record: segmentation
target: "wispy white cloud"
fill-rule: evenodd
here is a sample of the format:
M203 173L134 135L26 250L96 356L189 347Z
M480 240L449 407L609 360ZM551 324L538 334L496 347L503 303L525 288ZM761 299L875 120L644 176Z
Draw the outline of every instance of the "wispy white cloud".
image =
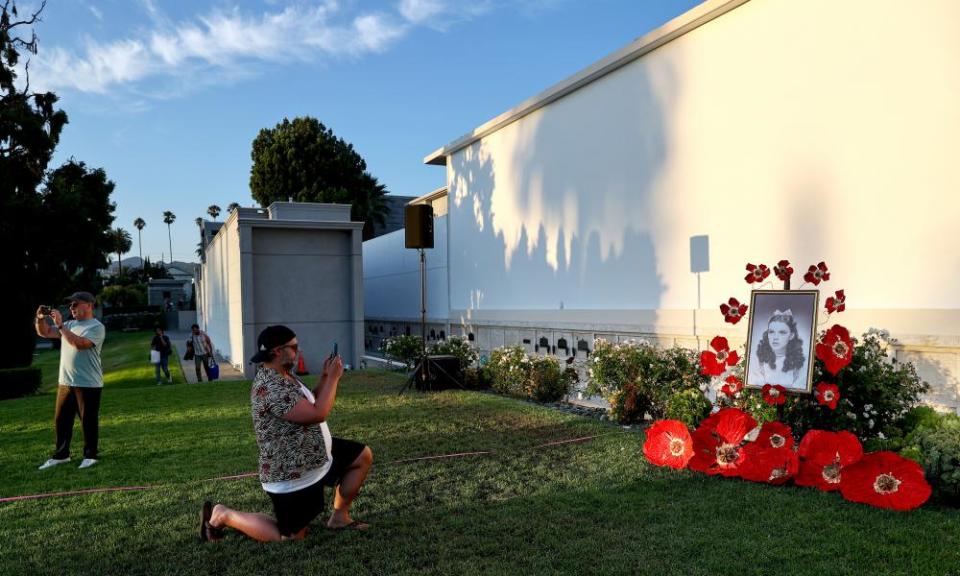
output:
M87 6L88 9L93 15L96 19L102 22L103 20L103 15L101 11L95 6L89 3Z
M105 41L88 36L75 48L45 45L31 62L31 83L35 89L103 94L123 90L132 93L153 93L158 97L167 97L211 82L246 77L261 64L288 64L319 61L325 58L357 57L386 51L417 27L445 30L453 24L477 18L498 7L509 5L523 10L530 5L552 4L561 0L394 0L389 11L357 11L362 4L350 1L322 0L306 3L295 0L293 4L267 0L267 11L256 13L238 8L213 10L186 20L175 21L164 12L156 0L139 0L146 18L146 24L135 28L127 37ZM90 3L87 8L102 20L101 12Z
M46 90L69 89L93 93L102 93L152 78L181 80L185 77L199 77L211 74L231 77L248 65L265 62L284 63L311 61L324 57L360 56L385 50L408 32L411 24L401 17L377 12L344 15L334 0L308 6L288 6L278 11L253 14L236 9L228 11L216 10L186 22L172 23L151 0L142 0L152 25L127 38L104 42L88 37L78 50L47 46L32 60L31 79L35 88Z

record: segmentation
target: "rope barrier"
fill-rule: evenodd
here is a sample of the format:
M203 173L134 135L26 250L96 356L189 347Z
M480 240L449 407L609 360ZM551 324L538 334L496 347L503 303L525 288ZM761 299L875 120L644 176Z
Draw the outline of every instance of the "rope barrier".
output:
M0 504L20 501L44 499L58 497L66 497L97 493L141 491L159 488L168 485L162 484L155 485L110 487L35 494L0 498ZM419 457L400 459L382 463L380 467L389 465L434 460L439 460L475 456L482 456L499 454L495 451L489 450L423 456ZM576 438L558 440L536 445L526 449L514 451L519 452L576 443L583 443L611 433L612 432ZM258 476L255 472L216 477L196 481L185 482L188 484L196 482L210 482L248 478Z

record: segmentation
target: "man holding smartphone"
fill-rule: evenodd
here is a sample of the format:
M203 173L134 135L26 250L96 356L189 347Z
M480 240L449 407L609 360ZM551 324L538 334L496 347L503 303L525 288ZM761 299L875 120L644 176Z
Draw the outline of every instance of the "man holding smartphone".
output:
M50 339L60 338L62 342L61 346L58 390L55 413L56 448L51 458L38 468L44 470L70 461L70 446L75 418L79 413L84 439L84 457L78 468L83 469L95 465L98 457L99 411L103 380L100 354L105 337L105 328L94 316L95 297L88 292L76 292L67 298L73 319L64 321L58 309L40 306L37 311L35 328L39 336Z
M284 326L269 326L259 334L257 354L250 360L260 365L251 387L252 416L259 450L259 480L273 503L275 517L233 510L221 504L204 503L201 512L200 541L222 539L224 528L231 527L259 541L273 541L304 538L311 521L324 510L324 486L335 487L335 496L332 514L325 524L328 529L364 530L370 527L367 523L351 518L350 508L372 466L373 456L369 447L353 441L332 437L326 420L333 407L339 382L344 370L341 358L335 352L326 360L317 385L311 390L294 373L300 351L296 333Z

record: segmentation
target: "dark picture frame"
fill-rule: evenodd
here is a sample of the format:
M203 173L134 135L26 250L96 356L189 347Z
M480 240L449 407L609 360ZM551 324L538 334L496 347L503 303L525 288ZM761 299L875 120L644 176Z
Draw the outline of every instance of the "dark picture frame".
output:
M812 393L812 377L815 358L815 343L819 302L819 290L753 290L751 296L745 363L744 383L747 388L761 389L765 384L780 384L790 393Z

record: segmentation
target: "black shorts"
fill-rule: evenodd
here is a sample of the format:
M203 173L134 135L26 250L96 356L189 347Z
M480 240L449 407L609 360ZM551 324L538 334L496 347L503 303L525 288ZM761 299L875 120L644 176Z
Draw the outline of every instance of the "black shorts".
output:
M308 487L294 492L277 494L267 492L272 502L280 534L284 536L290 536L299 532L324 510L324 486L337 486L341 481L345 472L367 446L357 442L334 437L331 448L333 459L330 469L321 480Z

